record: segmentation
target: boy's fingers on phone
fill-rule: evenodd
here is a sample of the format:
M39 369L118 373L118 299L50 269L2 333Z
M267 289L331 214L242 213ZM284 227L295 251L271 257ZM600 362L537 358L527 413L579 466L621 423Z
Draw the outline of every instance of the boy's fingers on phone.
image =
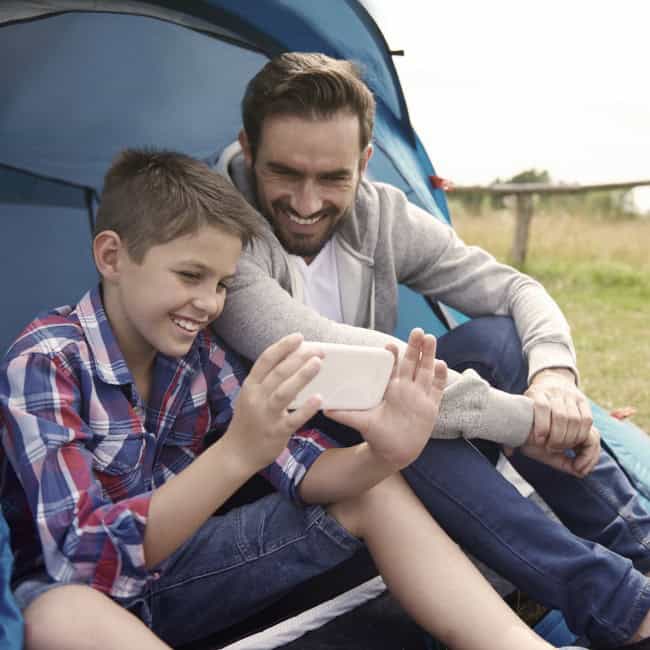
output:
M272 370L285 358L300 346L303 340L303 335L297 332L289 334L267 348L256 361L248 375L247 380L256 383L261 383Z
M262 382L266 390L273 391L285 381L291 377L312 358L322 358L323 352L312 346L307 347L301 346L282 359L267 375Z
M392 353L394 358L393 361L393 366L391 371L390 380L391 380L396 376L397 370L399 363L399 351L396 344L390 343L385 344L385 349Z
M319 372L321 365L321 361L319 357L310 357L302 366L298 367L294 373L280 384L274 388L272 395L273 403L273 408L286 409L303 387L307 385Z
M286 421L292 432L296 431L298 429L316 414L321 407L322 401L320 395L313 395L308 398L301 406L287 416Z

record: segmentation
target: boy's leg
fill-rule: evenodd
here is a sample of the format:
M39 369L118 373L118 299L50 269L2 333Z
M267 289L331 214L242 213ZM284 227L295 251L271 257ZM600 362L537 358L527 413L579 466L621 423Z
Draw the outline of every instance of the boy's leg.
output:
M25 650L86 650L100 647L104 650L123 650L127 648L136 648L140 650L162 650L170 648L154 635L149 628L135 616L103 594L85 585L63 585L46 591L32 601L23 612L25 623Z
M531 650L551 647L540 638L511 611L457 546L435 522L400 476L396 474L356 498L330 506L329 511L350 530L365 541L392 594L399 600L406 610L423 628L450 647L483 650Z
M152 585L150 598L152 629L170 645L178 645L202 638L233 625L271 604L297 585L328 570L350 557L364 545L319 506L299 507L275 493L248 505L229 511L226 515L210 518L196 535L159 568L160 576Z

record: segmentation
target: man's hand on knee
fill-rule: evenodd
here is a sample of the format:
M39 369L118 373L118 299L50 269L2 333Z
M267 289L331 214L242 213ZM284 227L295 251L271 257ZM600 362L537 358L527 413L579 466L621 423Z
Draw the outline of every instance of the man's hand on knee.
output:
M600 435L595 428L591 428L585 441L571 449L563 450L554 450L543 444L537 444L532 433L527 443L518 448L519 452L534 460L548 465L558 470L581 478L589 474L595 466L600 456ZM513 454L514 450L506 447L505 452L508 457Z
M531 441L537 446L544 446L551 452L561 452L568 449L576 450L585 445L592 446L591 433L593 420L588 400L576 384L575 377L571 370L564 368L550 368L536 374L525 394L534 401L534 421Z

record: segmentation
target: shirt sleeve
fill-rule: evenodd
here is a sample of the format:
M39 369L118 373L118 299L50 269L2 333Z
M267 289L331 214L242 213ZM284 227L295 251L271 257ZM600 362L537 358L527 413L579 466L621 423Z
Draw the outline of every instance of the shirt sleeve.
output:
M299 485L311 466L326 449L340 445L317 428L305 428L292 435L287 446L280 456L261 473L278 491L296 503L303 504L298 492Z
M0 375L0 406L4 414L3 444L9 459L24 489L40 540L48 574L55 580L66 583L83 582L115 598L134 596L143 589L150 574L145 565L143 541L151 496L149 492L114 501L110 498L95 474L97 459L90 450L96 442L95 436L81 416L83 404L78 381L59 358L42 355L26 355L14 358ZM119 470L123 475L111 477L120 483L135 480L139 468L137 463L130 473L124 466Z
M383 233L384 240L391 240L398 281L405 284L415 291L459 310L470 317L490 315L507 315L514 320L529 367L529 380L540 370L550 367L565 367L571 369L578 378L575 353L569 325L557 304L537 280L509 266L501 263L480 247L466 245L451 227L433 218L427 212L407 202L403 195L382 189L386 202L394 206L393 212L400 215L399 219L387 220L389 232Z
M278 491L297 503L302 503L298 494L298 488L308 469L324 450L339 445L317 428L306 427L293 434L284 450L276 460L260 472ZM209 360L213 376L209 379L212 416L211 430L206 439L206 444L210 444L225 432L232 418L235 402L251 364L246 360L227 348L219 340L212 346Z

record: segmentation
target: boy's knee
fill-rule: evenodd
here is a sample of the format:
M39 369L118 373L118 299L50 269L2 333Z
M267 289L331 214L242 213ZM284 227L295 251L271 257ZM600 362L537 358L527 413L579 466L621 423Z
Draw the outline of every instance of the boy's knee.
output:
M358 538L362 538L361 523L361 511L359 501L356 497L344 500L328 505L326 509L329 515L335 519L344 528L352 535Z
M109 598L86 585L65 585L47 591L36 598L23 612L25 627L25 650L45 649L49 650L76 648L76 640L84 639L87 644L89 634L94 635L98 634L97 625L108 617L101 617L101 610L114 605Z
M377 517L382 518L386 516L386 505L394 503L397 507L404 499L415 498L408 485L400 474L393 474L378 484L355 497L331 504L327 507L328 513L336 519L349 533L358 538L363 539L365 535L365 531L371 520Z

